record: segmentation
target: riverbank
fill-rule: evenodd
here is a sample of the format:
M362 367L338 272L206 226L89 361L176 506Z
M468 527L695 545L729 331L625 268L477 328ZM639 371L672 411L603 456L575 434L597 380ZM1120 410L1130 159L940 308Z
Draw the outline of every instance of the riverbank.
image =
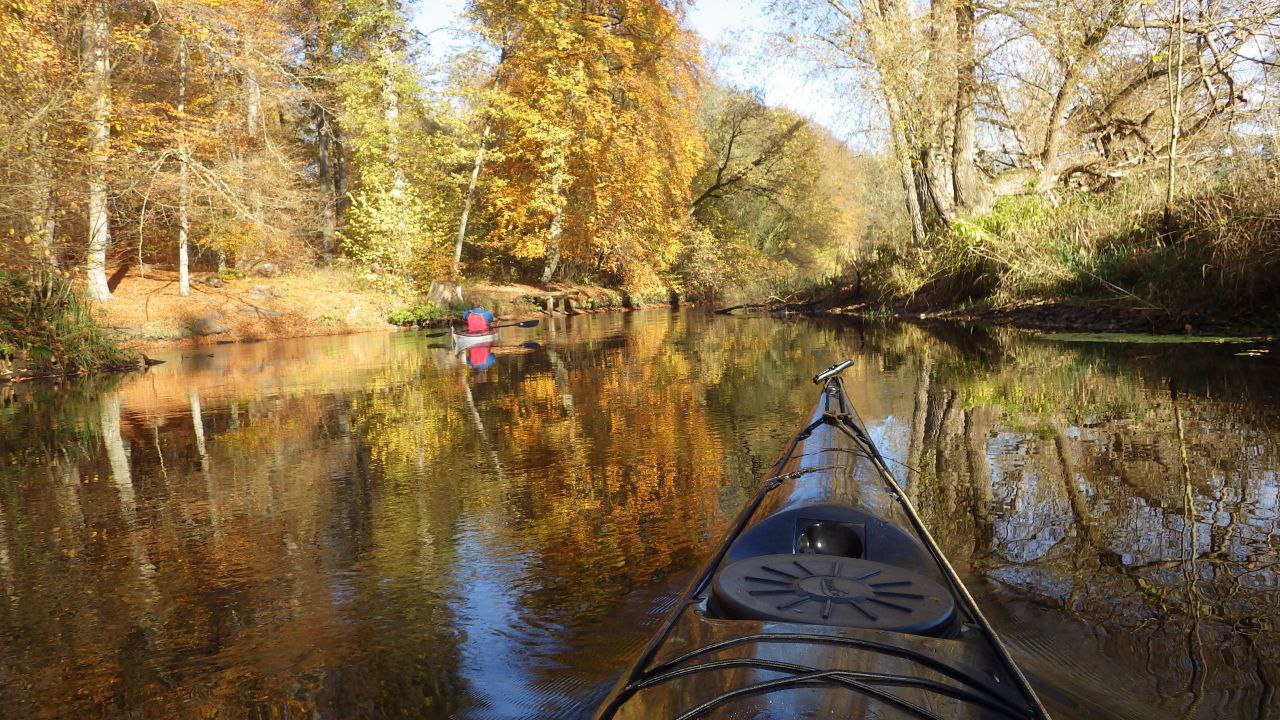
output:
M1269 166L1246 165L1226 173L1189 174L1173 205L1167 209L1151 178L1128 178L1103 191L1061 191L1053 197L1030 195L1001 198L989 212L956 219L918 244L901 240L860 252L846 263L842 276L805 292L803 304L815 312L949 319L1049 330L1208 334L1274 334L1280 331L1280 229L1275 210L1280 178Z
M144 361L142 356L123 349L112 334L94 323L88 304L77 287L61 271L45 266L34 271L16 272L0 267L0 383L54 375L72 375L99 368L122 369L136 367Z
M1280 318L1257 315L1250 317L1223 317L1210 314L1185 314L1175 317L1161 312L1076 299L1061 299L1022 302L1005 306L973 305L940 308L920 303L902 302L856 302L825 307L817 303L809 313L907 320L938 320L977 323L1035 331L1113 333L1171 334L1265 338L1280 335Z
M59 348L67 331L50 327L35 346L54 348L33 353L13 351L0 357L0 383L104 370L127 370L145 366L146 353L172 346L201 346L302 337L395 331L414 326L446 326L458 320L461 305L442 306L377 290L341 268L320 268L271 277L199 273L193 277L189 297L180 297L176 272L152 269L143 274L132 270L118 279L111 302L86 304L76 300L75 335L93 335L95 343L111 351L71 362L59 358L68 354ZM592 285L560 285L544 288L531 285L478 282L464 286L465 297L490 309L500 320L522 320L547 316L547 297L555 298L554 312L570 315L624 310L675 302L666 290L641 295ZM31 313L14 312L14 325Z
M95 323L114 332L125 347L140 351L175 345L206 345L379 331L389 332L412 326L445 326L459 319L461 305L440 306L418 298L400 296L374 289L342 269L325 268L274 277L229 277L202 273L192 280L190 297L178 296L176 273L152 270L144 278L132 272L115 288L113 301L93 304L92 313ZM585 285L560 285L544 288L529 285L476 282L463 287L467 299L476 301L504 320L522 320L547 314L542 300L547 294L570 295L571 302L557 301L557 311L571 314L622 309L654 304L662 297L634 297L617 290Z

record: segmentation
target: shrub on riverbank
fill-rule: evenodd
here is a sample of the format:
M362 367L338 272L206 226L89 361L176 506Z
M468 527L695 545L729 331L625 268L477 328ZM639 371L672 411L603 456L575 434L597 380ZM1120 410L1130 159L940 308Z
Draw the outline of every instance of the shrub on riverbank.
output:
M0 376L14 374L44 375L76 372L83 370L126 366L136 362L135 357L120 347L112 335L95 323L81 294L64 275L54 272L25 273L0 270Z
M991 212L955 222L946 233L933 237L924 248L881 247L859 258L843 284L843 294L877 302L908 301L935 307L978 302L999 306L1040 299L1105 301L1122 306L1164 313L1173 318L1217 312L1257 313L1280 302L1280 222L1276 199L1280 190L1276 164L1268 162L1199 177L1180 195L1168 220L1164 217L1162 192L1151 179L1133 179L1105 192L1078 192L1060 197L1056 205L1048 198L1032 195L1002 199Z
M404 327L412 326L425 327L439 324L448 319L459 316L459 311L455 308L450 308L427 301L422 301L411 306L397 308L390 313L388 320L392 324Z

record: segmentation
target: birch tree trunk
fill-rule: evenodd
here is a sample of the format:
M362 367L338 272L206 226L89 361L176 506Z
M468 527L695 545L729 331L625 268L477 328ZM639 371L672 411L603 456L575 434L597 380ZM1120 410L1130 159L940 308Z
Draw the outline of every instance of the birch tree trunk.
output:
M387 129L388 161L391 167L393 176L392 197L399 198L404 196L406 181L404 172L400 163L399 146L399 93L395 86L394 79L388 70L383 77L384 119Z
M261 113L262 94L255 68L247 60L243 74L243 82L245 97L245 119L247 132L257 146L256 139L262 135ZM250 173L250 202L253 224L264 225L262 193ZM252 258L246 257L247 253L238 253L235 262L239 269L248 270L252 264Z
M189 234L190 179L189 174L189 150L186 138L186 122L185 118L188 63L187 45L185 36L179 36L178 58L179 68L177 105L179 148L179 196L178 217L179 295L186 298L190 293L189 254L188 242Z
M549 227L548 236L548 249L543 273L540 280L544 285L549 283L558 267L561 255L560 250L560 239L562 232L562 210L556 212Z
M452 269L455 278L459 275L461 255L469 218L469 214L473 203L475 189L482 166L490 130L490 126L486 124L483 131L469 183L460 220L458 233L455 242Z
M84 18L82 29L82 66L88 75L88 86L92 99L89 127L88 220L88 249L86 265L88 296L94 300L105 301L112 299L105 272L106 256L110 241L106 171L110 152L110 74L109 51L110 22L106 0L92 0Z
M244 85L244 129L252 139L250 155L248 159L248 196L250 196L250 210L252 223L261 227L264 222L262 215L262 191L252 171L253 161L256 157L257 139L262 136L262 87L257 76L257 69L253 67L252 50L247 44L244 48L244 67L242 81ZM236 268L240 270L249 270L255 261L250 252L236 252ZM218 264L222 265L226 262L219 250Z

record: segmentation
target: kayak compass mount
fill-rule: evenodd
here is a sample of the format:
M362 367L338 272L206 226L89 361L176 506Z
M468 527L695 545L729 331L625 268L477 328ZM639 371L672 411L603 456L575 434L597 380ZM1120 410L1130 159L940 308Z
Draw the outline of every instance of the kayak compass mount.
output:
M814 376L811 380L816 384L820 384L831 378L839 375L845 370L853 365L853 361L849 359L845 359L834 364Z

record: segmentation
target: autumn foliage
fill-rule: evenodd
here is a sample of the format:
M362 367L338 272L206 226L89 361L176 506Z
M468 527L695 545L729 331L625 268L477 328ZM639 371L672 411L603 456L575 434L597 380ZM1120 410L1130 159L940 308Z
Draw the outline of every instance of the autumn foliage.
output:
M341 264L374 286L405 297L460 280L585 281L643 291L668 288L692 295L715 295L737 287L830 273L855 236L847 190L829 182L831 168L847 169L851 152L804 120L718 85L703 66L700 41L686 25L683 1L472 0L466 8L470 49L443 60L424 55L430 41L416 26L411 8L398 0L86 0L12 0L0 14L0 178L7 190L0 199L1 266L7 273L76 279L95 300L107 301L120 273L177 269L181 296L214 273L278 272L315 264ZM740 141L724 143L726 123L751 127Z
M671 9L656 0L625 0L588 13L565 1L516 3L476 0L471 9L500 54L485 110L495 129L494 181L488 194L489 244L519 259L545 260L542 277L549 280L558 263L629 283L649 281L673 262L684 232L691 182L703 150L697 123L699 47Z

